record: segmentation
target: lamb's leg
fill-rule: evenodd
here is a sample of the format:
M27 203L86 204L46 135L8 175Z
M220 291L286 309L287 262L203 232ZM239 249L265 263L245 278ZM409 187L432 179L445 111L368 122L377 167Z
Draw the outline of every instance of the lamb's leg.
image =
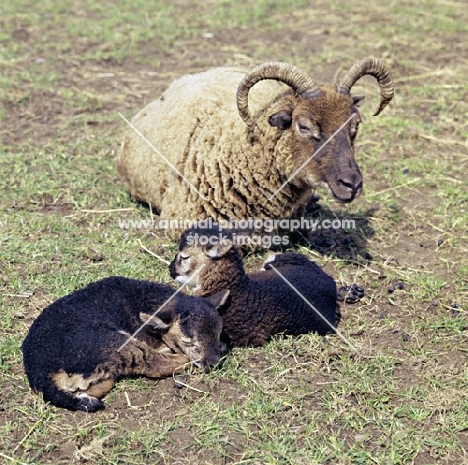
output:
M56 373L49 376L41 390L44 394L44 398L57 406L67 408L73 410L79 410L91 412L104 408L104 404L100 399L103 395L111 389L115 380L115 372L114 367L102 364L97 366L95 371L91 376L85 377L79 373L69 374L64 370L60 370Z
M121 375L133 374L138 375L142 375L154 378L161 378L170 376L175 372L180 372L186 363L189 363L189 359L183 354L175 354L163 349L159 350L152 348L146 344L137 340L132 340L120 350L119 355L122 364L122 370Z
M92 397L99 398L103 397L108 392L112 389L113 386L115 381L114 379L106 379L90 386L85 392L87 395Z
M68 382L67 389L75 392L76 396L87 397L100 398L110 391L118 377L131 374L142 375L154 378L159 378L171 376L176 370L180 371L189 360L184 355L172 353L166 345L162 344L156 349L149 346L143 342L139 341L133 340L120 350L116 350L109 354L109 361L97 366L93 374L89 378L84 378L80 375L75 375L70 378L67 376L67 381L72 380L73 383Z

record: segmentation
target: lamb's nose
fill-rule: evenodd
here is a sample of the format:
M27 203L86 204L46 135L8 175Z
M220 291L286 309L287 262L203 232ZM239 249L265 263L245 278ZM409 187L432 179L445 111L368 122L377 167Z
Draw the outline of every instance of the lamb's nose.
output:
M220 354L214 354L207 356L203 359L202 364L204 368L205 373L209 373L219 362L221 357Z
M170 263L169 267L170 275L172 279L175 279L177 276L175 269L175 260L174 260Z

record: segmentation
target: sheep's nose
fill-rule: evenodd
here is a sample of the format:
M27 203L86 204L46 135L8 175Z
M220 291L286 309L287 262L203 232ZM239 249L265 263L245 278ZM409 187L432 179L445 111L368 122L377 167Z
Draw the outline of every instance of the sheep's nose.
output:
M170 263L169 268L169 270L171 278L174 279L178 276L177 275L175 269L175 260L174 260Z
M362 190L362 178L343 178L338 180L338 182L348 190L351 192L351 197L353 197Z
M206 356L202 362L202 365L204 369L205 373L209 373L219 362L221 357L220 358L220 354L215 354L217 355Z
M213 369L216 364L217 363L211 363L207 361L204 361L202 365L203 365L203 369L206 374L210 373L212 369Z
M227 344L223 342L221 342L220 345L220 352L221 354L225 354L227 351Z

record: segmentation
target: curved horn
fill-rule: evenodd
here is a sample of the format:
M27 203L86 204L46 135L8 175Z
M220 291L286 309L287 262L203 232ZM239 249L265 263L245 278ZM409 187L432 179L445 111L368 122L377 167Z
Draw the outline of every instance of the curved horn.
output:
M237 95L237 105L239 114L249 127L252 123L248 108L248 94L250 89L257 83L262 80L268 79L272 79L280 81L288 85L299 95L304 98L310 98L320 91L317 84L308 76L306 72L299 68L289 64L280 62L266 62L254 68L246 75L238 86Z
M342 79L337 88L339 92L349 94L352 87L362 76L369 74L376 78L380 87L380 104L378 109L374 116L377 116L388 104L392 100L394 93L394 88L392 78L389 72L381 62L373 58L364 58L353 66Z

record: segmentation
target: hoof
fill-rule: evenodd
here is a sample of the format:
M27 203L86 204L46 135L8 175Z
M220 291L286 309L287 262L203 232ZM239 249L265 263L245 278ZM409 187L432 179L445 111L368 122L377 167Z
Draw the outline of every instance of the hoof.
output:
M90 396L87 394L79 394L78 396L80 403L77 409L81 411L90 412L95 412L104 409L105 406L102 400L95 397Z
M350 285L352 286L344 286L338 289L337 296L337 300L341 301L345 301L347 303L355 303L359 301L364 295L364 289L359 286L355 284Z

